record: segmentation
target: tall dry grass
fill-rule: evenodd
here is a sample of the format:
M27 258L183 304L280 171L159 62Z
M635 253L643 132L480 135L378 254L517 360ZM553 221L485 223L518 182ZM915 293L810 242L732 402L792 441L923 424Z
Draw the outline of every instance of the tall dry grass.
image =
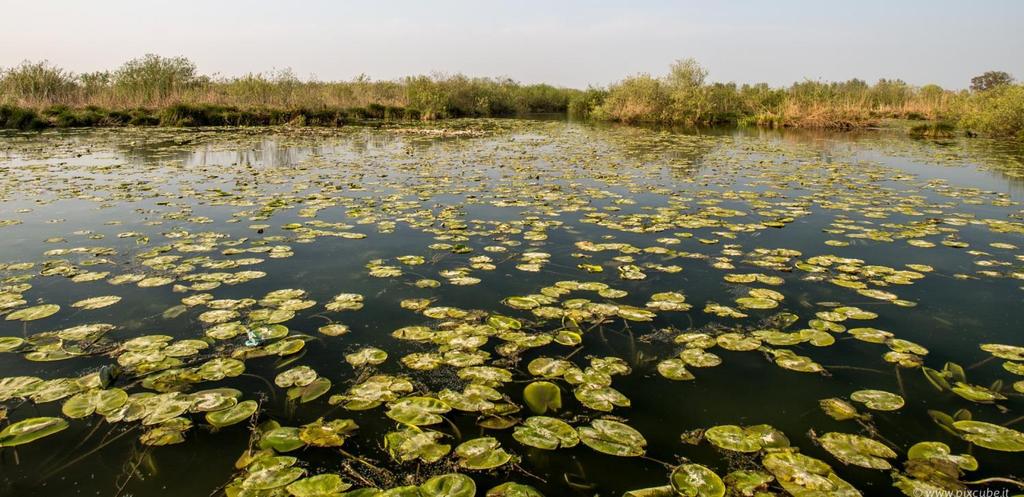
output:
M243 109L333 109L366 108L373 106L410 108L427 118L471 116L504 116L534 112L565 112L570 98L577 91L543 84L525 85L509 79L472 77L440 74L408 77L397 80L377 81L362 77L349 81L333 81L301 80L288 69L229 78L200 75L192 62L185 58L147 55L128 61L116 70L77 75L44 62L26 62L3 71L0 77L0 103L39 110L58 105L73 108L96 107L115 110L139 108L158 109L180 104L222 106Z

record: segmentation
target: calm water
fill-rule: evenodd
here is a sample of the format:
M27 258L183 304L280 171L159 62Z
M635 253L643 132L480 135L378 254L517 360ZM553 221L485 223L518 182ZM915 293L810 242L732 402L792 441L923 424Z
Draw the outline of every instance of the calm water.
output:
M133 394L232 388L260 404L254 419L298 427L319 419L353 419L359 428L337 449L307 446L288 453L307 474L336 473L357 487L419 484L429 476L458 471L473 476L480 494L506 480L531 485L547 495L619 495L628 490L668 484L671 467L684 462L704 465L723 477L735 469L760 469L763 452L741 454L680 438L717 425L770 424L865 495L898 495L890 471L845 464L814 440L828 432L858 434L884 442L898 455L887 461L900 471L913 444L932 440L976 457L980 466L961 480L1024 476L1024 454L975 446L938 426L927 412L969 410L974 420L1023 429L1024 386L1008 358L994 358L981 344L1024 346L1024 210L1024 161L1011 149L981 141L918 142L888 133L717 132L710 135L565 123L508 120L452 122L458 132L439 135L416 130L116 130L0 136L0 310L0 336L11 337L0 354L0 378L33 377L48 381L19 392L0 387L8 423L35 417L67 417L63 403L99 385L87 375L120 362L123 370L105 386ZM579 428L602 416L628 424L646 438L645 457L615 457L580 444L550 452L513 439L513 429L484 429L477 422L493 413L450 410L444 422L420 427L444 433L443 443L453 446L477 437L494 437L517 461L486 471L460 469L455 451L435 463L396 463L384 448L385 434L398 429L384 405L359 411L328 402L375 373L407 378L415 390L395 397L463 390L462 363L415 370L402 360L414 352L441 360L453 350L513 374L490 404L523 407L505 418L525 420L523 387L535 378L527 366L538 357L563 358L585 370L594 358L620 358L629 371L611 376L610 386L630 401L607 412L577 401L578 381L547 378L561 388L563 409L546 413ZM179 443L152 447L139 440L158 425L85 413L62 431L0 452L0 495L208 495L247 475L234 464L250 444L252 427L247 420L215 431L200 412L182 412L191 423ZM838 421L825 414L818 401L866 389L885 390L906 400L898 410L879 411L851 402L871 419ZM298 289L276 318L289 334L246 346L246 335L209 337L218 321L256 329L279 302L264 300L269 291ZM949 361L966 367L966 381L1002 398L979 403L931 386L919 365L939 370ZM294 402L274 381L277 374L303 364L331 382L329 391L307 403ZM674 382L658 372L661 362L705 346L721 364L688 363L693 379ZM167 355L154 345L133 362L130 339L153 335L208 342ZM213 381L197 376L194 369L219 356L242 360L245 374ZM629 314L662 291L683 294L691 309ZM411 325L453 331L437 343L397 339L391 332ZM298 353L258 357L251 352L292 337L305 341ZM388 353L381 364L355 367L344 357L370 346ZM755 351L728 350L714 341L727 332L757 340ZM521 321L520 334L480 326L494 313ZM784 349L807 359L809 371L788 370L773 359ZM363 306L356 311L327 308L338 294L360 294ZM16 311L46 304L61 306L52 316L22 321ZM113 325L83 338L62 330L95 322ZM580 333L582 344L544 342L565 328ZM72 304L102 295L121 299L95 310ZM845 319L843 306L874 313L874 319ZM766 330L790 333L819 328L790 343ZM317 331L331 322L349 327L336 337ZM604 294L576 288L585 281L607 284ZM507 306L508 296L537 296L524 306ZM881 338L852 334L857 327L885 331ZM727 305L733 314L717 316L707 304ZM886 352L905 352L903 368ZM132 397L140 410L154 400ZM473 335L475 343L449 343ZM776 483L764 491L786 493Z

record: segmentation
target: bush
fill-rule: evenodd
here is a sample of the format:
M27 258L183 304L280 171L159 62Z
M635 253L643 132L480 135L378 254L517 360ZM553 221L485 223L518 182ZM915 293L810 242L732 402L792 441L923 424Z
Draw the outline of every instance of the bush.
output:
M140 104L163 104L177 92L197 85L196 66L191 61L183 57L164 57L153 54L148 54L142 57L128 61L113 74L113 85L122 98Z
M966 110L960 122L961 126L973 132L985 134L993 136L1014 138L1024 141L1024 85L1005 85L972 95L968 101Z
M18 66L4 71L0 77L0 93L6 103L35 106L42 104L67 103L74 98L77 91L76 83L72 74L61 69L51 66L47 61L35 62L24 61Z
M667 90L659 79L645 74L639 74L625 79L609 88L608 94L601 105L594 111L593 115L598 118L619 121L627 123L650 122L662 121L670 100Z
M567 111L570 117L583 119L591 117L599 106L603 104L608 95L608 91L602 89L590 87L586 91L576 92L569 98L567 105Z

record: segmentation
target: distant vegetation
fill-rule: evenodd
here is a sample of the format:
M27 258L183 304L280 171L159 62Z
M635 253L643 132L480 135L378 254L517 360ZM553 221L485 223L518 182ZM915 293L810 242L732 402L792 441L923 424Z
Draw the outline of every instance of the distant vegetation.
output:
M74 74L44 62L25 62L0 73L0 127L27 129L57 127L140 125L184 126L298 124L335 126L366 119L440 119L456 117L512 116L533 113L567 113L575 117L619 122L694 125L738 124L777 127L856 128L874 126L890 118L923 121L915 133L925 136L947 136L957 128L975 133L1024 139L1024 86L1015 84L1008 73L992 71L971 79L971 90L952 91L935 85L913 86L899 80L880 80L873 84L855 79L843 82L802 81L781 89L767 85L709 82L707 70L691 58L675 62L666 76L634 75L605 88L571 89L542 84L522 84L510 79L469 77L462 75L412 76L396 80L376 81L363 77L341 82L304 81L288 70L226 78L198 74L195 64L185 58L148 55L127 62L114 71Z
M529 113L566 112L570 96L579 91L544 84L524 85L509 79L475 78L459 75L414 76L395 81L372 81L365 77L343 82L302 81L289 70L250 74L233 78L222 78L197 74L195 65L186 58L147 55L127 62L115 71L74 74L44 62L26 62L3 71L0 81L0 127L28 128L54 126L139 125L257 125L296 122L300 124L335 125L362 119L440 119L444 118L510 116Z
M1016 85L1008 74L994 71L972 79L972 91L946 90L936 85L912 86L900 80L880 80L873 84L855 79L843 82L803 81L784 88L773 88L766 84L707 83L707 70L691 59L675 62L666 76L658 77L644 74L628 77L603 91L595 90L577 95L569 104L570 110L593 118L631 123L659 123L693 125L738 124L778 127L852 128L875 126L888 119L899 119L930 122L912 127L916 134L936 137L952 135L956 124L970 132L1024 139L1024 86Z

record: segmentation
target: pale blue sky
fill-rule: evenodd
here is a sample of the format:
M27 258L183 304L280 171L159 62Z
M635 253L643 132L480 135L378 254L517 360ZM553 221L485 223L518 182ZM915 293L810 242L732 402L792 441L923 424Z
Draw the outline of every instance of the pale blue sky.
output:
M714 1L484 1L373 1L153 0L0 0L0 9L6 20L0 35L0 66L11 66L25 59L44 59L77 72L116 67L125 60L147 53L187 56L197 63L201 72L232 75L290 67L302 78L349 79L363 72L376 80L434 71L486 76L509 76L524 82L546 82L569 86L604 85L636 72L663 73L674 58L695 57L710 70L712 80L788 84L798 80L899 77L917 85L932 82L951 88L966 87L970 77L989 69L1005 70L1024 80L1024 1L1006 0Z

